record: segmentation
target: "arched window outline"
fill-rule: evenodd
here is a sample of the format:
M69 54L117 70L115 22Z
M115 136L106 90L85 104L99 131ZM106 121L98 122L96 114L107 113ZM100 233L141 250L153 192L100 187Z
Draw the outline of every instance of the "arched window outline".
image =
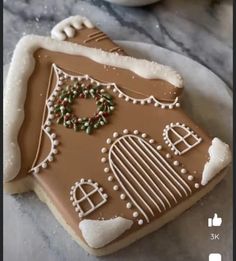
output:
M104 193L103 192L103 188L98 186L98 183L92 181L91 179L87 180L81 179L80 181L75 183L71 188L70 195L70 200L72 201L72 205L75 207L75 211L79 213L80 214L78 214L80 218L84 217L91 213L101 206L107 202L108 195ZM96 193L98 193L101 199L101 201L97 204L94 203L90 197ZM86 211L85 212L81 206L82 201L83 202L86 201L90 204L90 208ZM92 186L92 190L87 193L82 186L87 185ZM76 193L78 189L79 189L83 196L78 199L76 195Z
M171 124L166 126L163 131L163 138L165 142L171 149L174 153L176 155L181 155L185 153L190 150L197 145L202 141L202 138L198 137L191 129L184 124L181 124L177 122L178 123L171 123ZM173 142L172 141L169 136L169 132L170 132L177 137L177 140ZM177 148L177 145L181 143L185 143L183 144L187 147L185 149L181 150ZM183 129L186 133L183 137L177 130L179 128ZM186 139L190 137L192 138L196 141L194 143L190 144Z

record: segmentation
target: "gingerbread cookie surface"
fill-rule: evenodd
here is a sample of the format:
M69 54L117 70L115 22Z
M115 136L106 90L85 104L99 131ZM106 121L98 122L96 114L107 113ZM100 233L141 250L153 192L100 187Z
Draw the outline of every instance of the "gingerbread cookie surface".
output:
M7 81L7 90L4 107L8 109L13 98L11 94L14 89L16 106L9 112L5 127L6 153L5 169L6 187L18 188L33 189L42 197L64 225L83 247L93 254L105 254L119 249L161 226L189 207L213 187L223 176L217 174L230 163L229 147L217 138L212 139L181 110L178 97L183 84L180 75L168 67L150 62L88 48L75 43L63 42L45 37L27 36L21 40L16 48ZM21 55L25 60L24 66L16 73ZM12 81L18 83L13 86Z

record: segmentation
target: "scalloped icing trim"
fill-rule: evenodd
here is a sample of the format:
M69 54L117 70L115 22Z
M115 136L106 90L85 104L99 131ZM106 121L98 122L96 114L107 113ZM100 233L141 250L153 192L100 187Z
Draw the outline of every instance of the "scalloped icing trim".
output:
M51 51L60 52L72 55L78 55L85 56L98 63L129 70L142 77L148 79L162 79L180 88L184 85L181 76L171 68L157 63L125 56L120 56L115 53L109 53L98 49L82 46L74 43L57 41L47 37L33 35L29 35L22 38L18 43L15 49L6 81L6 88L4 100L4 181L9 181L16 177L20 169L21 161L20 149L17 140L18 133L24 119L24 107L27 91L27 82L34 69L35 61L33 55L36 50L40 48L43 48Z
M211 180L224 168L231 162L232 158L231 152L228 144L222 142L219 138L215 137L212 141L212 145L210 146L208 151L209 155L209 161L205 163L202 175L201 185L205 185Z
M93 220L85 219L79 223L79 227L82 233L83 237L89 246L93 248L100 248L108 244L117 238L127 230L130 229L133 224L133 221L122 217L115 217L115 218L107 220Z
M76 16L71 16L61 21L52 28L51 32L51 36L53 39L60 40L62 41L68 39L66 38L70 38L74 37L76 30L79 30L84 27L89 28L93 28L94 26L91 22L90 20L85 17L83 17L78 15Z

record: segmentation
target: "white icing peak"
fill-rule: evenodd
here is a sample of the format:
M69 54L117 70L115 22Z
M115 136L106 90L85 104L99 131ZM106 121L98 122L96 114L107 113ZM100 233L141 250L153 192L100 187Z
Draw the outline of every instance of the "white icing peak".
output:
M85 17L83 17L78 15L76 16L72 16L65 19L56 24L51 31L51 36L53 39L60 40L65 40L66 38L70 38L74 37L76 30L80 30L83 27L92 28L94 27L90 20L89 20Z
M231 152L229 146L218 138L214 138L212 141L212 145L210 146L208 151L209 155L209 161L205 164L202 175L201 185L205 185L212 179L224 168L231 162L232 158Z
M6 89L4 99L4 181L9 181L16 177L20 169L21 156L17 140L18 133L24 118L24 105L27 92L27 82L34 69L35 62L33 54L37 49L42 48L52 51L64 53L72 55L78 55L85 56L98 63L125 69L129 70L142 77L148 79L161 79L167 81L177 87L182 87L183 83L182 79L179 74L169 67L145 60L124 56L120 56L114 53L109 53L98 49L85 47L74 43L57 41L47 37L32 35L27 35L20 40L17 45L14 52L11 64L6 81Z
M117 238L132 226L133 222L134 221L121 217L117 217L109 220L90 220L86 219L82 221L79 223L79 227L85 240L90 247L95 248L100 248L108 244Z

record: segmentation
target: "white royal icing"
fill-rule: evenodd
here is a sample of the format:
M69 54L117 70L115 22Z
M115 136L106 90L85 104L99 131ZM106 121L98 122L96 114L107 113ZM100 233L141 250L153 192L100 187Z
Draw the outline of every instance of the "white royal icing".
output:
M148 224L150 221L150 216L155 216L152 206L155 206L159 213L166 210L172 206L166 194L172 198L177 203L178 199L173 192L174 190L180 197L189 196L192 192L190 185L181 176L165 159L159 152L159 151L142 138L144 134L137 131L134 133L140 133L140 137L134 134L128 134L129 132L126 128L122 135L119 135L111 145L108 155L109 163L111 169L116 179L119 183L121 188L138 211L145 219ZM146 198L144 199L141 193L145 194ZM138 181L141 180L142 184ZM168 188L171 187L172 191Z
M90 20L89 20L85 17L83 17L78 15L76 16L72 16L65 19L56 24L51 31L51 36L53 39L60 40L64 40L67 38L72 38L75 34L76 30L80 30L83 27L92 28L94 27Z
M133 221L122 217L118 217L108 220L89 220L87 219L83 220L79 223L79 227L82 233L83 237L89 246L93 248L100 248L108 244L117 238L127 230L131 228Z
M232 158L231 152L229 146L218 138L217 137L212 140L212 145L210 146L208 151L209 155L209 161L205 163L202 175L201 185L206 185L211 179L231 162Z
M107 202L108 195L104 193L103 192L103 188L98 186L98 184L89 179L90 180L81 179L80 181L75 183L71 188L70 195L70 199L72 203L72 204L75 208L75 211L79 213L78 216L81 218L86 216L94 211ZM91 199L93 195L95 195L100 198L100 200L98 204L94 203ZM90 207L89 208L89 209L84 210L81 206L84 202L88 203ZM86 188L88 186L89 186L91 190L87 193ZM77 194L80 194L79 199L77 195Z
M174 70L167 66L161 65L157 63L125 56L120 56L114 53L110 53L100 50L79 45L74 43L57 41L47 37L33 35L29 35L22 38L17 45L14 52L6 81L6 88L4 100L4 180L9 181L16 177L20 169L21 163L21 158L20 151L17 140L19 130L22 124L24 117L24 105L26 97L28 80L34 69L35 62L34 53L37 49L42 48L52 51L70 54L73 55L80 55L85 56L99 63L117 67L130 70L144 78L151 79L163 79L180 88L183 86L182 78Z
M198 137L189 127L184 124L180 124L179 122L175 123L171 123L164 128L163 133L163 138L165 142L171 149L174 153L176 155L181 155L185 153L193 148L202 141L202 138ZM178 144L180 144L183 143L185 147L184 149L178 149ZM190 144L187 140L187 139L191 137L194 141L195 142ZM186 133L183 135L178 132L178 129L181 129ZM175 136L175 140L173 142L170 135L170 133ZM179 164L176 161L177 165Z

